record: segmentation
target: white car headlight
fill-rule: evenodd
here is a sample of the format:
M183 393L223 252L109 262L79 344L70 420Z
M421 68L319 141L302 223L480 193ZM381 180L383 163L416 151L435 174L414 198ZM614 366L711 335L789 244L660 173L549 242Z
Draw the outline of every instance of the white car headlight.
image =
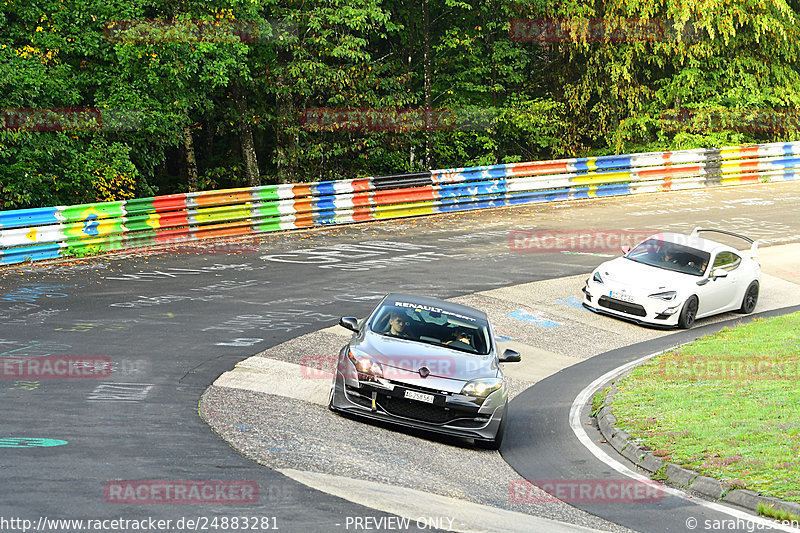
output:
M648 297L660 299L666 301L671 301L675 299L677 295L677 291L667 291L659 293L651 294Z
M592 280L598 283L603 283L603 280L599 272L600 271L595 271L592 277Z
M483 378L470 381L462 388L461 394L479 397L485 397L503 386L503 380L500 378Z

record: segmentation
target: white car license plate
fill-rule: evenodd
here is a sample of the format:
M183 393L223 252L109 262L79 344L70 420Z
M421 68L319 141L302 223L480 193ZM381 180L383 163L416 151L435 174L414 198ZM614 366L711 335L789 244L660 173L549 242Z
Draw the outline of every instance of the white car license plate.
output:
M634 298L626 293L621 293L617 291L610 291L609 294L611 298L630 303L634 302Z
M415 391L409 390L404 391L404 398L411 399L427 403L434 403L434 396L429 394L420 393Z

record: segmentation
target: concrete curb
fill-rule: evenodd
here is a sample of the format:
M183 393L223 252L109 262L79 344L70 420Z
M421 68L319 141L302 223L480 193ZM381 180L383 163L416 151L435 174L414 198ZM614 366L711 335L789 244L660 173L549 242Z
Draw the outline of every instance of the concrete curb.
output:
M660 479L664 478L673 484L711 500L732 504L758 514L758 504L768 505L779 511L786 511L800 517L800 504L781 500L777 498L764 496L754 491L742 489L728 489L723 482L668 462L656 456L647 447L640 447L627 432L616 427L617 420L610 407L613 397L617 390L615 382L605 397L603 408L598 411L595 417L599 430L607 442L621 455L637 466L648 472L653 478L657 473Z

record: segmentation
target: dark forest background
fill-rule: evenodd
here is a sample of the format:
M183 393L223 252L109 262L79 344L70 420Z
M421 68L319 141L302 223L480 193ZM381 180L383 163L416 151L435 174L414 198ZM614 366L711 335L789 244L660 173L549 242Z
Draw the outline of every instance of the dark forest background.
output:
M123 199L186 191L370 176L433 169L581 156L796 140L800 99L800 0L556 0L210 0L205 2L141 0L2 0L0 22L0 210Z

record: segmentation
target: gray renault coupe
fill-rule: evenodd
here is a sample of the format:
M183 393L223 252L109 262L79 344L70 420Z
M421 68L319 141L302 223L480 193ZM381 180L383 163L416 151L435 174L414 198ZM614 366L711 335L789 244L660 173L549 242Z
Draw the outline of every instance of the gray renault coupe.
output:
M498 450L502 441L507 420L508 404L507 387L500 363L521 361L520 354L512 350L499 351L486 314L470 307L427 297L389 293L366 319L360 321L352 317L341 317L340 325L354 332L350 342L340 350L329 402L330 409L338 412L458 437L472 438L478 446Z

